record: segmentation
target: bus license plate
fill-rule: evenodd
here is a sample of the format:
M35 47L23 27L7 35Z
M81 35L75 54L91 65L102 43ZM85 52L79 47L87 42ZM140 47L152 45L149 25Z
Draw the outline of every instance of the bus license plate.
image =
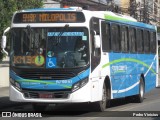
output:
M53 98L55 96L53 94L49 93L40 93L39 96L39 98Z

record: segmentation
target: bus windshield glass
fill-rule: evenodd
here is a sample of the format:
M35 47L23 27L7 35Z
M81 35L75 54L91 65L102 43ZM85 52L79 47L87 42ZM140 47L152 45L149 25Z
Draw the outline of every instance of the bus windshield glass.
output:
M72 27L44 28L33 28L27 27L25 28L13 28L11 34L11 66L19 67L32 68L30 67L37 68L70 68L81 67L86 66L89 62L89 47L88 32L87 28L81 27Z

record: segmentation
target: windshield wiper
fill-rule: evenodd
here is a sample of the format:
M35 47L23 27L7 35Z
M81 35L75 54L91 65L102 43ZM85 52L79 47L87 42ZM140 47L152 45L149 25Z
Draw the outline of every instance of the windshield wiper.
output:
M56 36L55 35L56 32L54 33L52 37L50 37L50 39L48 40L51 40L54 36L55 38L55 43L52 45L56 46L60 43L60 39L63 34L69 26L69 24L66 24L62 29L60 33Z
M58 42L60 38L69 26L69 24L66 24L63 28L63 30L58 34L57 38Z

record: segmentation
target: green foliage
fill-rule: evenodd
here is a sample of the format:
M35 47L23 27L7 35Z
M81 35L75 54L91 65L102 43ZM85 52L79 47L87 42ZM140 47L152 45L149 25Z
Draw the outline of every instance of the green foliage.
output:
M14 12L20 10L25 9L38 8L43 6L43 0L0 0L0 17L1 15L0 22L0 41L1 39L2 34L3 36L3 31L8 27L10 26L11 20ZM1 47L0 50L0 61L4 55L1 52Z
M11 19L13 14L15 11L24 9L37 8L42 7L43 3L43 1L41 0L1 0L0 3L0 17L1 15L0 24L0 37L2 34L3 30L7 28L9 26L10 26Z

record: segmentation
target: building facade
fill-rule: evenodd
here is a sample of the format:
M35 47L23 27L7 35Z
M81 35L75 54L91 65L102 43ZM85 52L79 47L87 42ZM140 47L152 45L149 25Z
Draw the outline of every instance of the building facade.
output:
M107 3L108 4L113 0L44 0L44 7L58 7L69 6L73 6L86 7L84 8L89 7L90 10L106 10Z
M127 9L128 8L130 4L130 0L114 0L114 3L120 7L122 8L126 8Z
M92 10L109 10L113 11L114 5L115 3L120 8L118 11L120 10L121 12L120 13L129 15L135 18L139 21L147 23L157 25L158 27L160 20L160 0L44 0L44 7L55 7L72 6L78 6L86 8Z
M158 21L160 21L160 0L136 0L137 6L136 6L137 8L138 20L144 22L145 22L159 26L158 25Z
M44 4L44 6L42 7L47 8L58 8L62 5L59 4L61 3L55 0L43 0Z
M160 0L114 0L114 3L119 6L122 11L123 14L127 14L135 18L139 21L147 23L156 25L158 26L160 22Z

